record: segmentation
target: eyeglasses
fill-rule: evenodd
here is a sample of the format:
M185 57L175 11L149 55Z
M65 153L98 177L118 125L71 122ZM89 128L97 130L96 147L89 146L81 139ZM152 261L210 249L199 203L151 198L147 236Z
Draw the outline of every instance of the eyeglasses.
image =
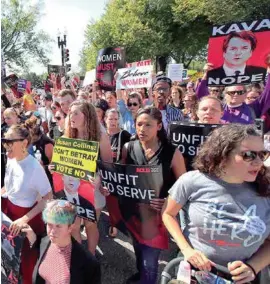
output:
M255 160L258 156L261 161L264 161L269 157L270 153L269 151L244 151L240 153L240 155L243 159L243 160L247 162L251 162Z
M134 106L135 107L139 105L136 103L128 103L127 106L129 107Z
M152 91L159 93L165 93L169 92L170 88L157 88L159 89L155 89Z
M58 116L57 116L54 118L58 121L60 121L62 118Z
M242 90L238 90L240 91L227 91L227 94L231 96L235 94L239 95L243 95L245 92Z
M2 141L2 143L8 145L8 146L12 146L14 142L17 142L25 140L25 138L19 138L11 139L3 138Z
M214 92L219 92L219 90L217 89L212 89L209 91Z

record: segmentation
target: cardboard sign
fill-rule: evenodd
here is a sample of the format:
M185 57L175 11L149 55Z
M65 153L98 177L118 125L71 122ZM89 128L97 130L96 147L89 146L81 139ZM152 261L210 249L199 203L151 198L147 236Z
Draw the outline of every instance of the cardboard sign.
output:
M1 213L1 283L8 284L15 284L19 283L20 274L21 250L23 243L24 239L24 235L20 234L16 236L10 234L9 228L12 222L2 211Z
M96 222L95 199L95 187L92 183L84 181L84 180L63 174L61 174L54 172L53 175L53 186L54 184L53 191L54 197L58 199L63 199L67 200L76 206L78 216L93 222Z
M97 57L96 72L96 81L97 79L99 85L103 90L108 91L115 90L116 84L114 77L115 74L118 69L123 68L126 66L125 52L125 49L120 47L116 48L114 48L108 47L110 48L105 48L100 50Z
M151 207L150 202L153 198L157 198L162 195L163 187L163 176L162 165L156 166L142 166L128 165L112 164L98 161L98 171L101 178L103 186L107 187L111 194L106 199L106 203L110 216L110 223L126 234L130 233L140 243L153 247L164 249L168 247L168 238L167 231L162 222L160 212L159 212Z
M169 135L171 140L174 145L177 145L185 160L187 170L192 170L192 163L194 158L197 154L199 150L200 145L204 142L206 138L212 131L214 129L221 125L205 124L196 123L182 122L173 122L170 124Z
M83 83L83 87L87 86L88 85L93 84L96 79L96 70L94 69L91 70L86 72L85 77Z
M52 74L53 73L58 74L63 76L65 73L65 67L61 65L48 65L48 74Z
M76 139L64 138L61 137L56 140L53 153L52 162L55 166L54 171L63 174L84 180L89 181L88 176L94 177L96 170L96 161L98 156L99 148L99 143L97 142Z
M182 81L183 77L183 64L169 64L168 69L167 76L173 81Z
M147 59L149 60L144 60L136 62L131 63L127 63L126 66L128 68L132 67L136 67L147 66L152 65L152 63L151 59Z
M212 34L209 40L208 57L208 62L214 64L214 69L208 72L208 86L218 85L225 86L240 84L240 85L247 84L254 82L260 82L265 80L266 70L265 58L270 51L270 19L264 19L262 20L256 20L247 22L233 23L225 25L213 27Z
M152 79L152 75L153 65L148 65L150 66L134 67L119 69L118 72L116 80L116 89L124 89L141 88L145 87L147 88L151 87Z

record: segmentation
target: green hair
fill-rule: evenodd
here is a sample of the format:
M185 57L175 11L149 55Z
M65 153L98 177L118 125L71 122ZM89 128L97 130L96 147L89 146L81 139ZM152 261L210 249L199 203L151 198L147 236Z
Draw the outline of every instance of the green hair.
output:
M44 222L46 223L59 224L65 224L70 225L74 223L77 214L76 207L69 202L65 200L52 200L47 203L45 208L42 213L42 217Z

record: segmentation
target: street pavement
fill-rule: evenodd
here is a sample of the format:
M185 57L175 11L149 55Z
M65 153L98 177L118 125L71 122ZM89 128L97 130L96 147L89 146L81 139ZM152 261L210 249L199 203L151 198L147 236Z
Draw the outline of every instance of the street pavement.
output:
M109 222L108 213L105 211L103 211L100 218L99 223L99 227L100 237L99 244L96 255L101 264L102 274L102 284L124 284L127 279L136 272L136 268L135 257L133 247L131 243L131 239L123 234L119 230L116 238L110 238L108 235L109 226ZM176 257L177 253L177 249L175 243L170 242L170 246L169 250L163 251L160 258L159 263L159 273L161 273L167 262Z

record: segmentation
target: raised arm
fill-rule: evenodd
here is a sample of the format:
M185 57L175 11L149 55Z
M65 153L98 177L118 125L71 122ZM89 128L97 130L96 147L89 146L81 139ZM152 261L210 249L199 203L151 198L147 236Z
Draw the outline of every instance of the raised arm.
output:
M213 65L214 64L208 63L204 66L204 74L201 81L198 85L196 90L196 94L199 100L200 99L203 97L208 95L207 79L207 75L208 71L209 71L213 69Z

